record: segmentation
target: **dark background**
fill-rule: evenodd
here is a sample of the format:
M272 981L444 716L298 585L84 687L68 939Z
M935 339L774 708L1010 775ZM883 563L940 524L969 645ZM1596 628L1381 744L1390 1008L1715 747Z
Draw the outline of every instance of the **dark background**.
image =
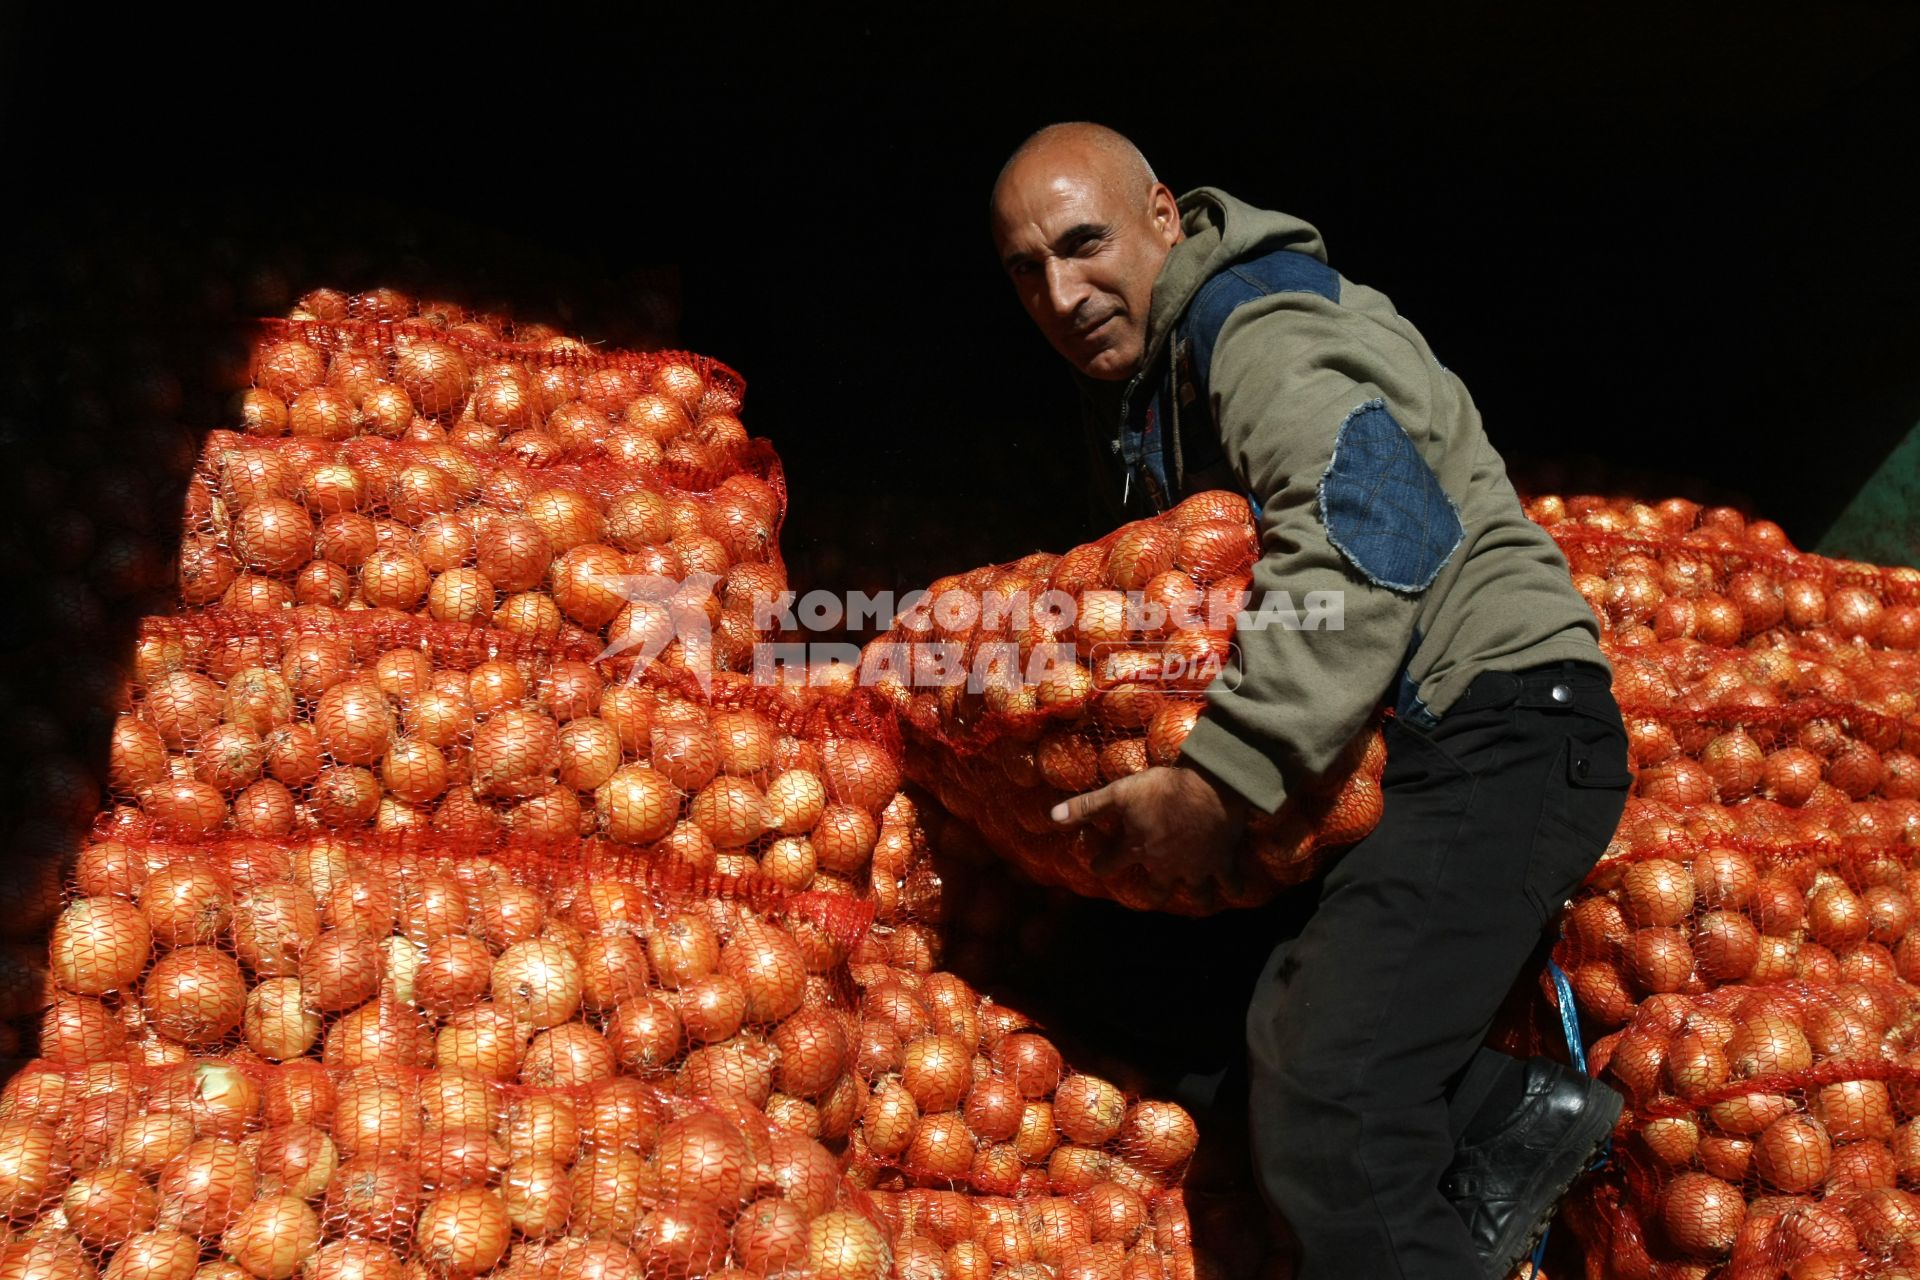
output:
M232 425L251 318L282 311L306 288L389 285L495 305L613 344L675 342L729 362L749 379L745 421L782 452L793 493L784 546L796 587L894 587L1087 536L1080 444L1066 371L1024 320L989 251L984 206L997 165L1030 130L1058 118L1098 119L1132 134L1176 190L1207 183L1318 223L1339 270L1388 292L1475 392L1495 444L1543 486L1736 496L1810 546L1920 411L1920 208L1911 181L1920 147L1920 8L1887 4L1696 6L1626 2L1601 5L815 7L771 22L727 6L518 8L509 26L457 7L253 6L216 26L74 6L0 9L0 126L9 230L0 304L0 712L7 849L42 877L0 877L0 936L32 937L52 899L57 854L100 803L96 764L133 618L163 606L186 469L205 430Z
M1808 544L1920 411L1920 213L1910 181L1920 146L1920 14L1900 5L1620 5L1045 7L932 11L829 6L767 25L739 10L526 13L506 27L448 9L427 20L335 9L258 10L218 33L165 22L40 14L16 20L5 43L11 202L29 229L11 244L40 305L12 325L57 348L113 331L215 326L270 308L309 286L431 281L614 341L671 335L747 374L749 425L781 447L795 484L789 539L797 573L956 568L1076 536L1079 457L1064 372L1020 315L988 252L983 204L998 161L1031 128L1056 118L1097 118L1132 133L1176 190L1208 182L1316 221L1345 274L1388 291L1475 391L1496 444L1512 458L1590 456L1733 490ZM110 343L82 354L97 392L119 375ZM937 544L893 545L901 523L942 525Z

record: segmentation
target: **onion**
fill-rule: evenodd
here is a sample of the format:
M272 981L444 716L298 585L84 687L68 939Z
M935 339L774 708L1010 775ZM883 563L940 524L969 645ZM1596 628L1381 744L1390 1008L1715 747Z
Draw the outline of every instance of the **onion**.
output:
M235 903L232 930L235 950L241 960L259 976L292 976L299 972L301 957L320 933L319 910L310 893L300 885L288 882L269 882L244 892Z
M1713 1258L1725 1255L1732 1247L1746 1216L1745 1199L1737 1188L1707 1173L1681 1173L1667 1188L1663 1198L1662 1219L1670 1239L1682 1249L1697 1256Z
M554 942L535 940L510 945L493 965L491 984L494 1001L501 1008L535 1028L553 1028L573 1016L580 1006L583 982L579 960L565 947Z
M308 1261L321 1242L321 1227L318 1217L304 1201L294 1195L269 1195L246 1207L222 1236L222 1248L252 1275L263 1280L287 1280Z
M989 1142L1003 1142L1013 1138L1018 1131L1025 1108L1025 1101L1011 1082L991 1076L974 1085L965 1100L964 1113L969 1128L981 1138Z
M719 744L711 726L702 720L676 720L665 723L657 723L652 727L650 757L654 766L677 786L686 791L698 791L714 778L719 768Z
M1840 1142L1871 1140L1885 1141L1893 1136L1895 1124L1892 1102L1886 1083L1875 1080L1849 1080L1821 1086L1810 1101L1810 1113L1823 1124L1832 1138Z
M765 828L765 801L759 789L743 778L722 776L715 779L695 795L689 805L689 816L718 849L742 849L757 840Z
M783 1273L804 1261L808 1237L808 1216L797 1206L782 1198L770 1197L753 1202L742 1211L733 1228L732 1240L735 1258L740 1265L758 1274L771 1275Z
M834 801L863 808L877 816L886 806L900 788L900 769L892 758L876 744L855 739L831 738L823 744L821 755L829 797Z
M337 1239L322 1245L307 1265L303 1280L408 1280L407 1266L397 1254L380 1244L364 1239Z
M494 1179L507 1164L507 1153L504 1145L483 1127L436 1127L424 1129L418 1141L416 1162L421 1170L423 1186L429 1190L444 1190L485 1185Z
M480 525L475 546L475 565L496 587L509 592L526 591L536 587L545 579L554 559L553 545L537 523L525 516L496 514Z
M689 980L680 987L673 1002L686 1034L691 1041L706 1043L730 1039L738 1033L745 1020L747 1001L745 989L737 980L725 975L709 973Z
M127 988L137 979L153 949L150 926L141 912L121 897L82 897L66 907L54 924L51 948L51 971L56 982L67 991L95 995Z
M613 1077L617 1067L617 1055L611 1044L600 1033L581 1023L568 1023L537 1034L529 1047L522 1067L522 1077L528 1083L545 1088L575 1088Z
M901 1080L919 1108L927 1112L946 1111L957 1107L973 1083L972 1054L965 1042L950 1035L928 1034L908 1042L902 1053Z
M0 1120L0 1214L11 1219L23 1219L36 1212L64 1193L69 1177L68 1152L56 1129L33 1120L10 1116Z
M630 603L624 580L629 571L626 556L611 547L588 543L564 552L553 564L553 598L565 616L586 627L597 629L612 621Z
M305 1058L283 1064L265 1078L262 1101L262 1114L270 1124L305 1123L323 1123L331 1117L337 1096L331 1077L320 1064Z
M318 1041L321 1028L321 1017L305 1007L301 983L297 978L272 978L257 986L248 994L243 1021L248 1046L265 1058L278 1061L302 1056Z
M1127 1114L1126 1099L1109 1081L1085 1074L1067 1076L1056 1089L1053 1100L1055 1123L1069 1140L1089 1146L1102 1146L1119 1133Z
M1692 871L1685 864L1657 858L1635 863L1627 868L1622 877L1623 903L1627 919L1635 925L1672 927L1681 924L1692 912L1695 899L1695 885Z
M219 1237L254 1198L256 1180L252 1163L240 1147L220 1139L198 1141L165 1166L158 1180L159 1207L155 1223L161 1228L182 1231L205 1242Z
M1817 1187L1826 1178L1832 1154L1831 1140L1824 1126L1816 1118L1801 1114L1787 1114L1772 1122L1759 1136L1755 1143L1754 1168L1764 1182L1787 1193L1802 1193Z
M159 959L148 973L141 994L141 1004L149 1023L162 1034L189 1045L209 1044L221 1040L242 1021L247 990L238 965L224 953L205 946L185 946Z
M127 1049L127 1032L121 1020L101 1002L83 997L68 997L57 1001L46 1012L40 1025L40 1050L43 1057L53 1063L77 1065L118 1060L125 1057Z
M326 1190L338 1163L336 1149L327 1134L312 1124L296 1124L278 1126L265 1131L259 1136L256 1160L260 1175L260 1190L267 1195L285 1194L309 1200Z
M1808 925L1810 933L1820 944L1836 951L1848 948L1865 939L1871 927L1865 904L1845 885L1835 882L1816 889L1808 901Z
M846 1033L840 1020L827 1010L803 1008L781 1023L773 1033L772 1042L779 1055L776 1071L776 1082L781 1091L799 1098L817 1098L828 1092L847 1069L850 1050Z
M646 1072L664 1069L678 1056L683 1046L683 1035L678 1013L666 1001L640 993L622 1002L615 1010L608 1026L608 1038L620 1062L631 1069Z
M369 1077L351 1080L342 1087L331 1120L331 1135L340 1152L351 1159L364 1156L412 1154L422 1133L421 1113L415 1092L392 1080Z
M848 1210L832 1210L814 1219L807 1230L807 1265L815 1280L880 1280L888 1274L892 1264L891 1252L881 1231L872 1221Z
M287 410L287 431L291 436L313 440L344 441L355 435L359 417L350 397L341 391L330 387L320 386L307 389L294 397Z
M747 994L747 1020L754 1023L778 1022L798 1009L805 994L806 968L803 954L791 935L773 925L745 920L718 956L718 969L740 980ZM650 951L650 958L666 982L668 971Z
M450 1016L438 1032L434 1050L435 1064L444 1069L464 1069L493 1079L506 1080L518 1074L525 1050L527 1031L508 1009L490 1002L480 1002Z
M810 834L810 845L820 869L843 874L858 872L866 866L878 837L878 827L867 810L847 804L831 804L824 807Z
M1841 1196L1895 1186L1900 1175L1894 1158L1885 1144L1877 1141L1861 1141L1837 1148L1824 1186L1828 1195Z
M414 994L419 1003L430 1012L443 1017L474 1004L490 988L493 959L486 946L477 939L463 934L451 933L436 938L426 945L424 956L414 977Z
M1178 1167L1190 1158L1198 1143L1197 1127L1190 1114L1176 1103L1144 1100L1134 1104L1127 1113L1119 1135L1119 1148L1128 1159L1154 1171L1164 1171Z
M668 917L649 935L647 942L648 958L660 982L670 989L676 989L713 972L719 963L720 945L711 923L702 916L684 912Z
M1675 1038L1667 1053L1664 1067L1667 1078L1675 1094L1684 1099L1693 1100L1702 1098L1726 1083L1731 1073L1731 1065L1724 1050L1712 1040L1692 1031L1685 1031ZM1642 1091L1643 1098L1652 1096L1651 1090Z
M646 844L664 837L678 819L679 791L667 776L644 765L635 764L620 767L595 791L596 809L610 838L623 843Z
M341 1163L327 1190L324 1205L326 1223L350 1234L378 1241L401 1242L411 1237L422 1194L419 1170L410 1159L398 1155L370 1153Z
M750 1198L754 1184L754 1163L749 1145L739 1129L717 1114L696 1114L668 1125L661 1135L655 1157L657 1175L664 1192L686 1205L725 1211L735 1208Z
M572 1231L592 1233L630 1234L643 1213L640 1198L651 1179L638 1151L625 1147L595 1145L583 1153L572 1169L570 1196L573 1203Z
M1712 983L1735 982L1745 977L1753 968L1759 956L1760 938L1752 923L1745 916L1729 911L1713 911L1702 915L1695 925L1692 936L1695 966L1702 977Z
M492 1268L505 1254L513 1226L505 1202L493 1192L469 1187L444 1193L427 1201L420 1212L413 1251L443 1274L452 1277L475 1276Z

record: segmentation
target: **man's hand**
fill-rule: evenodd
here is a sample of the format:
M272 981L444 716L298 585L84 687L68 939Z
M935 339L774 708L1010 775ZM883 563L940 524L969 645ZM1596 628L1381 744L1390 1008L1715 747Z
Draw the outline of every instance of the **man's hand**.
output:
M1052 810L1054 821L1075 826L1106 814L1117 829L1112 847L1094 859L1091 868L1097 875L1111 875L1134 865L1143 865L1154 880L1202 883L1213 877L1228 881L1233 874L1232 851L1244 828L1248 803L1231 790L1195 768L1182 766L1152 767L1094 791L1072 797Z

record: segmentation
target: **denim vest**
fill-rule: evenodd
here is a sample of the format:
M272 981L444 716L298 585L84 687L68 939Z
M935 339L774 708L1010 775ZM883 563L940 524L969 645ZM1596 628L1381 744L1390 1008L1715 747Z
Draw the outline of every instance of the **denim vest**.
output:
M1289 249L1227 266L1206 281L1195 294L1171 335L1168 354L1150 383L1146 371L1130 390L1112 450L1122 467L1122 508L1130 514L1139 496L1156 512L1165 511L1190 494L1215 489L1239 489L1239 482L1223 452L1212 415L1207 380L1219 332L1232 312L1248 301L1277 292L1306 291L1338 303L1340 280L1335 270L1310 255ZM1248 495L1257 519L1261 507L1257 495ZM1143 401L1132 399L1151 386Z
M1200 287L1170 337L1169 349L1143 401L1133 399L1149 385L1148 370L1129 388L1112 451L1122 467L1122 509L1126 519L1137 516L1139 498L1161 513L1193 493L1241 486L1222 449L1206 380L1220 332L1235 309L1257 298L1283 292L1310 292L1338 304L1341 279L1332 268L1311 255L1284 249L1223 268ZM1375 585L1406 592L1424 591L1463 537L1457 511L1384 404L1372 401L1356 406L1341 426L1335 459L1320 483L1321 512L1333 545ZM1398 715L1425 728L1437 722L1419 698L1407 668L1423 637L1416 630L1403 659L1394 699ZM1260 494L1247 494L1256 524L1264 507Z

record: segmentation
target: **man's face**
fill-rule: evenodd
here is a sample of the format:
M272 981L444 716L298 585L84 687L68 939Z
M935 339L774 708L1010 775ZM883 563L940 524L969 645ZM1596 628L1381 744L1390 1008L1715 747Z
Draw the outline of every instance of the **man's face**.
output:
M1142 359L1153 284L1170 247L1182 238L1178 212L1171 190L1158 183L1145 192L1118 190L1093 167L1049 159L1044 155L1025 158L1004 180L995 200L994 229L997 250L1025 309L1057 352L1088 377L1113 381L1131 378Z

